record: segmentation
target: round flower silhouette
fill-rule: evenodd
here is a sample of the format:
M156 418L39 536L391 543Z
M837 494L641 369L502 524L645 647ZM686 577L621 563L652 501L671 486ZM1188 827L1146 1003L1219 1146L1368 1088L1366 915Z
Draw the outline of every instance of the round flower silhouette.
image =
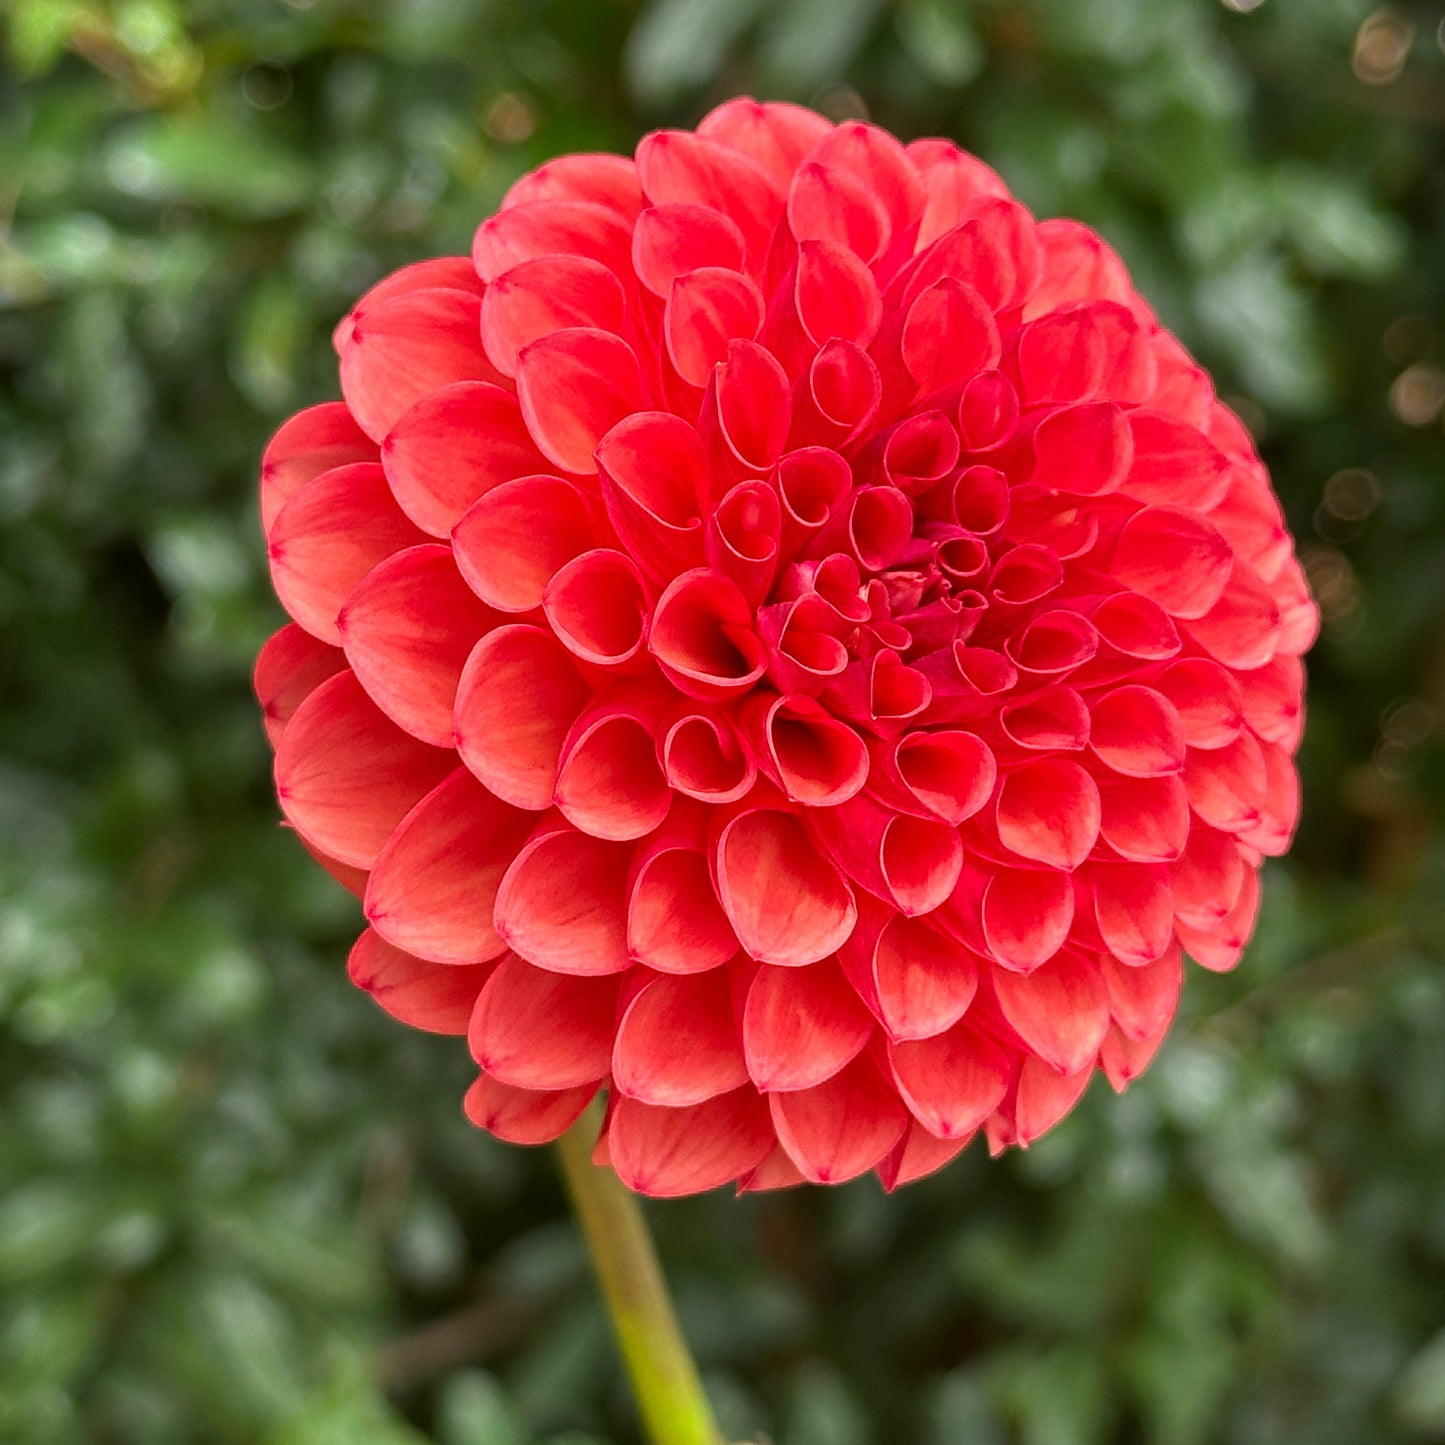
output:
M260 501L275 589L293 620L267 643L256 669L284 815L319 861L363 898L368 925L350 956L350 977L408 1025L465 1036L481 1071L465 1102L474 1122L517 1143L554 1139L602 1088L609 1108L598 1152L631 1188L655 1195L841 1181L874 1169L888 1188L939 1168L982 1129L992 1150L1031 1142L1071 1109L1098 1067L1120 1088L1148 1064L1175 1013L1183 952L1210 970L1234 965L1256 918L1261 858L1284 851L1297 821L1302 664L1317 622L1276 498L1249 437L1098 236L1070 220L1035 221L988 167L943 139L912 143L793 107L733 100L688 131L649 134L632 157L565 156L522 178L477 233L472 255L404 267L372 289L335 331L343 399L293 416L265 452Z

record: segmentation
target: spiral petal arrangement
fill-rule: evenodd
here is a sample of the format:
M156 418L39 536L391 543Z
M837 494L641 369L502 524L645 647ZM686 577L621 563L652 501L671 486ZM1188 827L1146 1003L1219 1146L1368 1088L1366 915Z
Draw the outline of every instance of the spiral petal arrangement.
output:
M1276 497L1248 434L1137 293L1114 251L1079 223L1032 219L990 168L943 139L902 144L879 128L737 99L686 130L649 134L632 157L567 155L522 178L476 234L472 255L409 265L372 288L335 331L343 400L305 410L281 427L264 456L260 505L276 592L294 621L269 640L255 670L284 815L319 861L362 898L368 925L350 956L350 977L405 1024L466 1037L480 1073L465 1102L475 1123L519 1144L555 1139L601 1089L609 1104L598 1152L632 1189L656 1195L839 1182L873 1170L889 1188L940 1168L982 1130L992 1151L1031 1142L1069 1112L1098 1068L1120 1089L1149 1063L1175 1014L1183 954L1216 971L1235 964L1256 919L1261 859L1285 850L1297 822L1303 666L1317 621Z

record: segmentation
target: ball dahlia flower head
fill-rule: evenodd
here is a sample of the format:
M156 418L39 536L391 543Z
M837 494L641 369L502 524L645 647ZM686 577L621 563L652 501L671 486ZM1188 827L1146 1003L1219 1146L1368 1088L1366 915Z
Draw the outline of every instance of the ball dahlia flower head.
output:
M554 1139L601 1089L609 1106L596 1153L634 1190L658 1195L842 1181L873 1169L888 1188L938 1169L981 1130L993 1152L1032 1141L1068 1113L1099 1068L1120 1089L1148 1064L1176 1011L1183 952L1208 970L1234 966L1254 925L1262 858L1285 850L1297 820L1302 666L1317 620L1275 495L1249 436L1097 235L1071 220L1035 221L988 166L941 138L904 145L879 128L744 99L641 141L634 156L565 155L518 180L465 256L405 266L369 291L335 331L343 401L308 408L281 426L264 456L260 501L275 589L293 620L266 643L256 670L284 816L323 865L362 898L368 924L350 955L349 976L404 1024L465 1037L481 1071L464 1104L474 1123L519 1144Z

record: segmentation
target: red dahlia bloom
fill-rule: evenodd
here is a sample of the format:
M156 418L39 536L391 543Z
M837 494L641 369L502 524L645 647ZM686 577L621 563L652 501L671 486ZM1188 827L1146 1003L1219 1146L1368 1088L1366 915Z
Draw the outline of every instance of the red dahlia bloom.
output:
M599 1152L631 1187L655 1195L843 1180L874 1169L889 1187L938 1168L982 1128L993 1150L1034 1140L1072 1108L1098 1066L1120 1088L1151 1059L1176 1009L1183 951L1211 970L1233 966L1254 924L1261 857L1283 851L1297 822L1302 666L1317 621L1276 499L1249 437L1098 236L1073 221L1034 221L989 168L943 139L902 145L881 129L738 99L687 131L649 134L633 157L565 156L522 178L477 233L472 255L404 267L371 290L336 330L343 401L307 409L281 427L263 460L262 512L276 592L295 621L268 642L256 668L285 816L321 861L363 898L368 924L350 958L350 976L404 1023L466 1036L481 1072L465 1103L474 1122L518 1143L555 1138L604 1087L610 1104Z

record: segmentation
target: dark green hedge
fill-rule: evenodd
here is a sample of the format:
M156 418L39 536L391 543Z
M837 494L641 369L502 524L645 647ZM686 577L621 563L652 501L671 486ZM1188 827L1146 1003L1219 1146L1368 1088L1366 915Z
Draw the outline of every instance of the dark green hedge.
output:
M561 149L621 147L743 89L872 117L906 135L946 132L985 155L1038 213L1080 215L1104 232L1262 439L1327 618L1313 661L1306 818L1294 859L1271 867L1260 937L1234 977L1192 976L1182 1022L1150 1076L1120 1101L1097 1085L1076 1116L1030 1153L993 1165L977 1150L939 1177L887 1200L869 1183L738 1203L718 1196L653 1209L690 1329L729 1427L792 1445L1208 1445L1346 1445L1445 1438L1445 747L1445 306L1445 43L1438 7L1343 0L648 0L113 0L9 0L0 112L0 1440L39 1445L370 1445L633 1441L637 1427L546 1155L504 1149L459 1122L464 1051L393 1027L345 983L341 961L356 909L278 828L246 675L256 647L281 616L266 585L252 491L258 449L287 410L336 394L328 331L351 297L389 267L459 249L514 176Z

